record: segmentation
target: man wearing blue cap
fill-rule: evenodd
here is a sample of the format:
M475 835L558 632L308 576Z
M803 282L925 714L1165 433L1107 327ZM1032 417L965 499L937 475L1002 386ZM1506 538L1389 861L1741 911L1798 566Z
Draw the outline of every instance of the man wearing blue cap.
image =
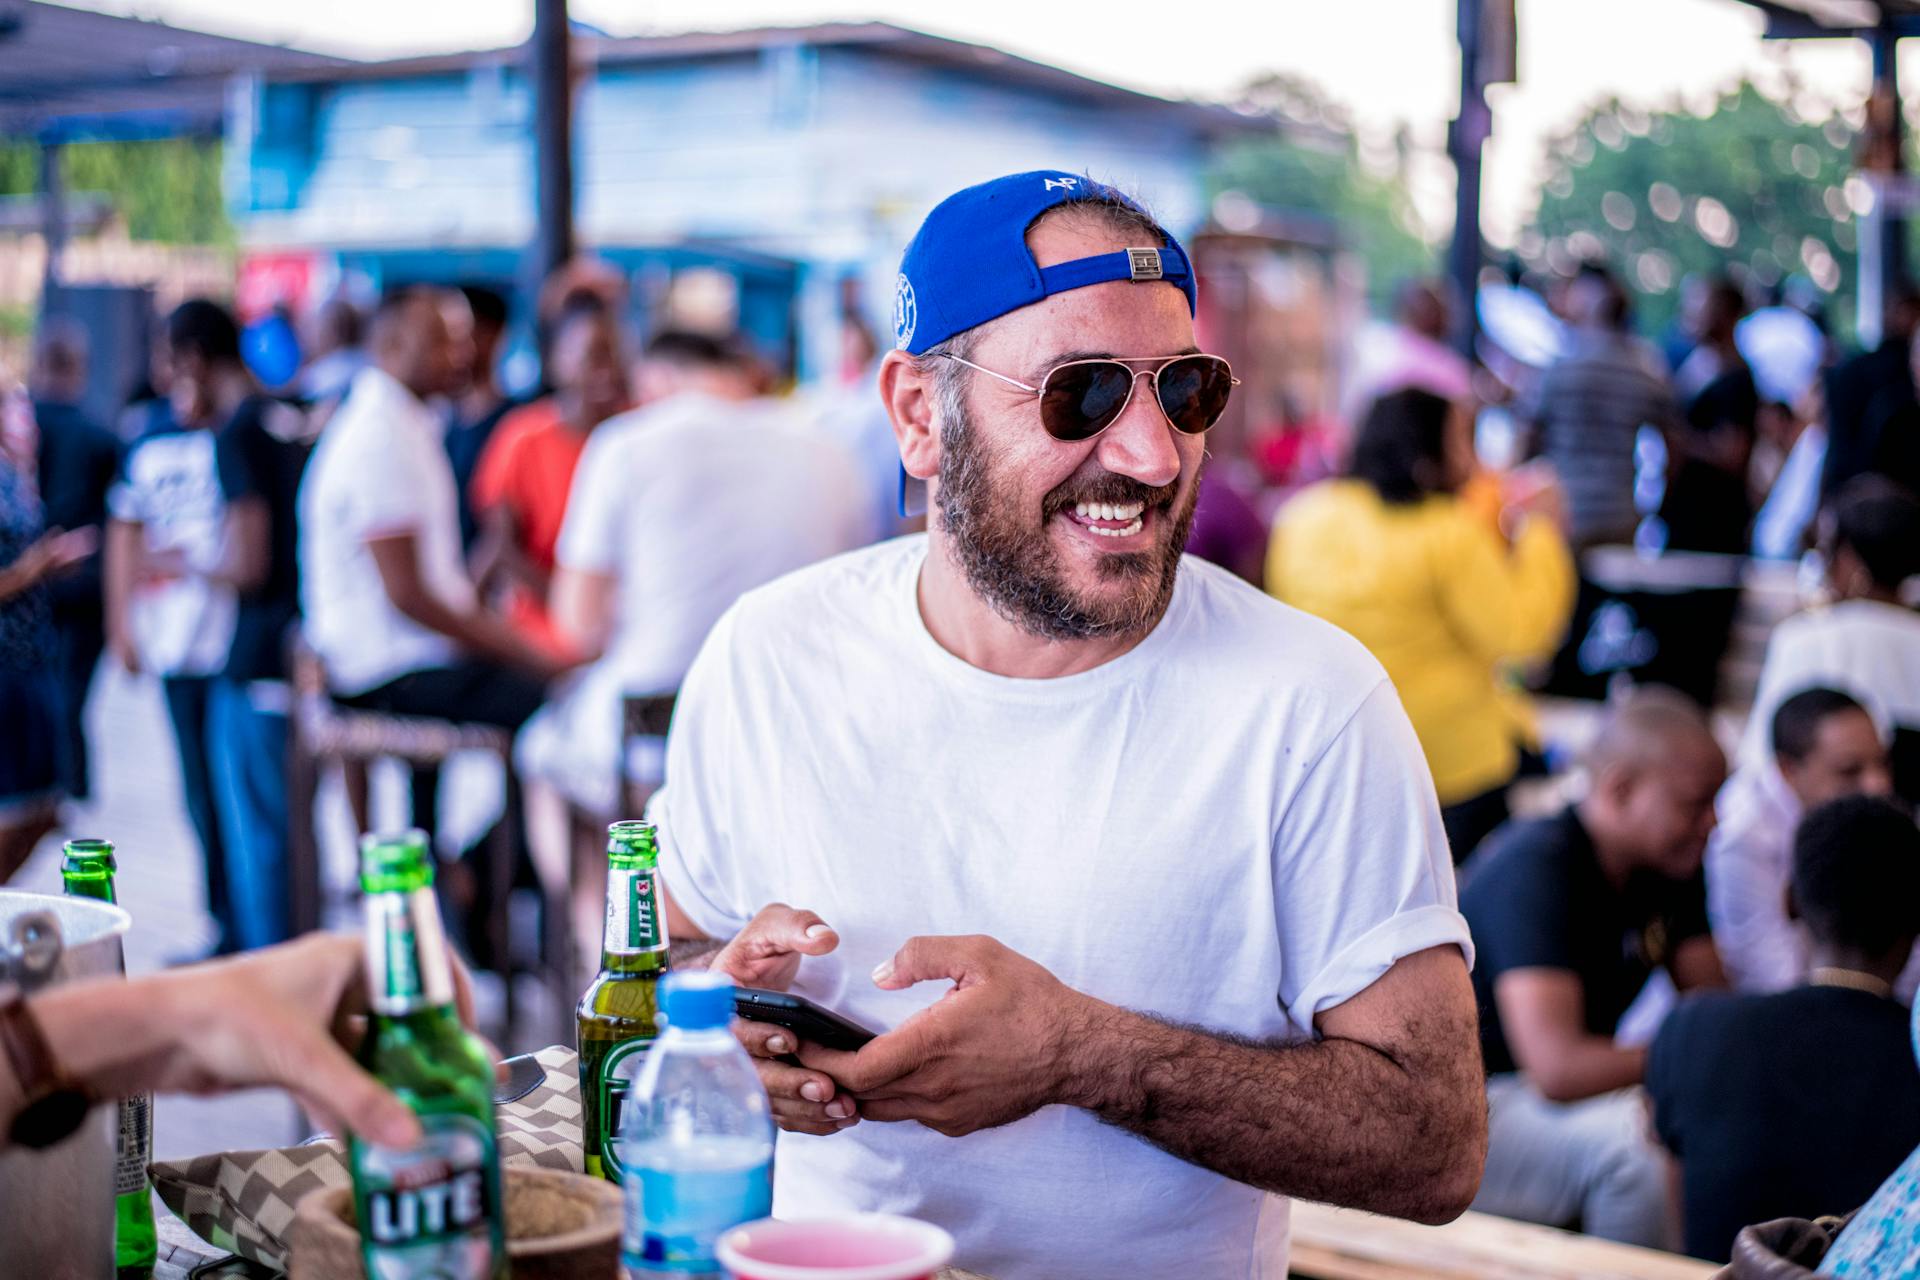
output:
M717 626L683 687L655 814L672 936L744 984L792 989L885 1033L857 1053L833 1053L763 1024L740 1024L782 1123L775 1210L784 1216L881 1209L939 1222L959 1238L959 1264L1000 1277L1285 1276L1289 1194L1438 1222L1464 1210L1479 1183L1487 1132L1464 928L1430 777L1396 694L1378 664L1352 639L1182 554L1211 427L1234 385L1227 363L1195 347L1193 264L1139 205L1082 175L1045 170L962 190L933 210L906 253L896 291L896 343L879 377L907 476L927 484L931 529L797 573L744 598Z

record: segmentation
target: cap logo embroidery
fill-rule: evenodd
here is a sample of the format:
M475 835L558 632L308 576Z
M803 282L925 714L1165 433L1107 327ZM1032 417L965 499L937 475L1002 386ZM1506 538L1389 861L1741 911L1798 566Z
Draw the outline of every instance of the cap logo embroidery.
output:
M1125 251L1128 255L1131 279L1135 281L1162 279L1164 275L1160 251L1154 248L1129 248Z
M896 294L894 302L894 330L897 348L905 349L911 342L917 322L917 306L913 287L909 279L904 273L899 273L896 280Z
M1048 191L1056 189L1071 191L1078 185L1078 179L1070 177L1048 178L1044 179L1043 191Z

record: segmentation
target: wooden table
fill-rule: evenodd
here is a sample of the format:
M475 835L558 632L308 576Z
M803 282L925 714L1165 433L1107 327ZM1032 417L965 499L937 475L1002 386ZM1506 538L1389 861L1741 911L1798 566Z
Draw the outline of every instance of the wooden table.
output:
M1292 1207L1291 1275L1319 1280L1704 1280L1719 1270L1714 1265L1692 1259L1472 1212L1445 1226L1431 1227L1361 1212L1296 1201Z
M156 1223L159 1240L158 1261L153 1273L153 1280L185 1280L193 1268L225 1256L200 1240L177 1217L163 1209L156 1209ZM939 1280L987 1280L987 1278L956 1269L940 1272Z

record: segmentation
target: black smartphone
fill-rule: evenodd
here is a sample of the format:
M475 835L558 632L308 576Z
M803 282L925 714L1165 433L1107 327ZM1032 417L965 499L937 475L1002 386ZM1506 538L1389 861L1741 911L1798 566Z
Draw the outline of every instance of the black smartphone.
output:
M740 1018L778 1025L792 1032L800 1039L834 1050L855 1051L876 1037L876 1033L802 996L748 987L735 987L735 1012Z

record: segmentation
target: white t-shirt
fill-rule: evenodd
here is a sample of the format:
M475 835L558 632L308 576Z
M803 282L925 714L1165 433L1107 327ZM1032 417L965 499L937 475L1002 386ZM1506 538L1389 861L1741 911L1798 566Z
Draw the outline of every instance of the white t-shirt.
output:
M735 402L688 392L615 418L594 432L577 468L555 557L564 568L618 576L619 609L608 655L633 692L667 691L677 686L714 623L744 592L797 568L860 545L867 527L859 477L843 448L792 423L782 407L768 402Z
M556 554L561 566L618 577L616 628L604 657L572 676L521 733L516 757L524 775L552 782L588 812L610 815L617 804L622 765L622 697L675 690L714 623L743 593L796 569L872 541L859 473L843 447L779 405L683 394L611 420L595 431L577 469ZM654 749L644 773L658 770L658 745Z
M113 519L141 525L145 548L152 553L179 553L193 574L136 584L129 602L129 625L144 668L162 676L202 676L220 672L227 662L238 604L231 588L200 575L217 566L223 549L225 505L217 475L215 430L167 430L141 438L130 447L107 501Z
M1798 614L1781 622L1770 636L1738 760L1742 769L1764 768L1771 760L1771 728L1774 715L1786 699L1812 686L1831 687L1851 695L1868 709L1883 730L1920 728L1920 611L1869 600L1850 600Z
M668 750L666 787L653 802L668 887L706 933L726 938L771 900L818 911L843 940L833 955L803 961L795 989L875 1029L892 1028L946 991L938 982L891 994L873 987L869 972L911 936L988 933L1094 997L1159 1017L1265 1040L1309 1037L1315 1015L1364 990L1401 957L1442 943L1470 948L1432 784L1418 743L1382 667L1353 639L1192 557L1184 560L1166 617L1134 650L1084 674L1020 680L980 671L940 647L923 625L915 592L928 541L914 535L817 565L747 596L718 624L684 685ZM1085 1112L1053 1105L1011 1125L954 1140L915 1124L862 1123L829 1138L781 1134L774 1211L784 1216L866 1209L907 1214L942 1224L959 1238L958 1264L1008 1280L1119 1276L1282 1277L1286 1274L1287 1202L1177 1159Z
M1741 991L1774 992L1804 983L1811 962L1812 938L1804 922L1787 915L1787 892L1792 876L1794 835L1804 810L1773 759L1759 769L1741 768L1730 777L1716 800L1717 823L1708 843L1704 864L1709 914L1714 941L1732 986ZM1920 982L1920 946L1894 987L1901 1001L1910 1005Z
M453 641L414 622L392 606L367 543L380 538L412 532L424 586L452 610L472 610L476 598L462 558L455 479L443 448L439 421L411 392L385 372L369 367L356 376L346 399L325 426L300 484L298 512L301 601L307 640L322 659L334 690L349 695L366 692L410 672L448 665L457 656Z

